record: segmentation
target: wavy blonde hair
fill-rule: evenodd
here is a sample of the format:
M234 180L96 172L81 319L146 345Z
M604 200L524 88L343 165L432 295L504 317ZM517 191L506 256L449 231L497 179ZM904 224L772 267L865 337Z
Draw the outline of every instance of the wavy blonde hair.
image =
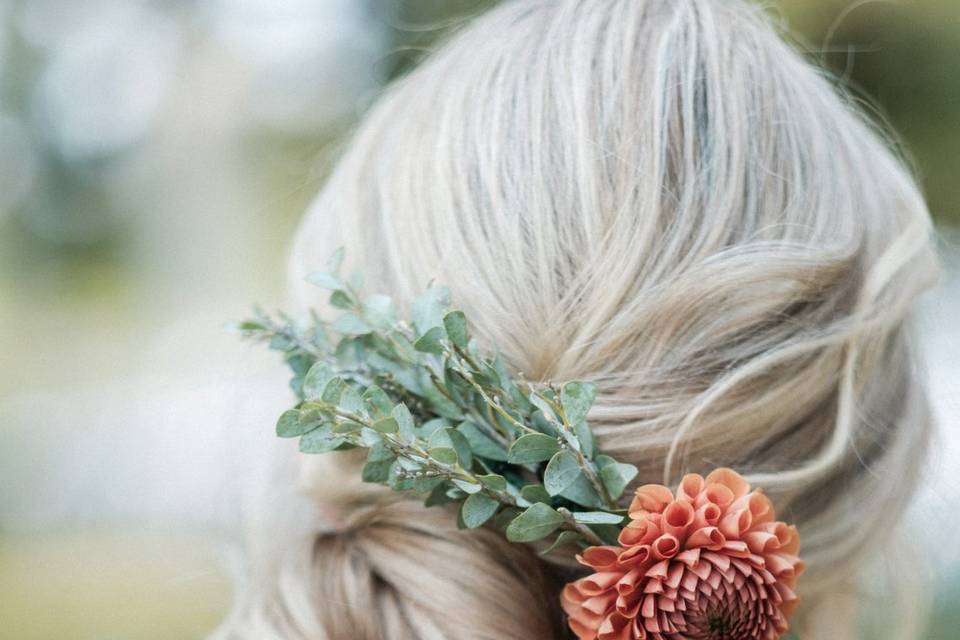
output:
M590 418L603 450L640 468L639 482L675 482L682 473L731 465L767 491L785 518L799 524L808 571L798 584L803 603L796 622L803 640L853 638L849 604L857 598L850 581L865 558L883 551L923 464L930 422L907 328L911 304L938 276L928 212L913 180L885 140L833 83L786 44L759 9L735 0L527 0L508 2L464 28L422 66L390 88L365 120L296 237L291 277L301 304L323 308L322 293L300 284L339 244L370 287L408 302L432 280L448 285L482 344L496 348L530 380L589 379L599 384L600 398ZM275 528L255 550L252 578L218 637L331 639L544 638L564 635L556 598L567 571L490 531L458 532L452 515L359 483L355 457L338 455L302 460L301 497L281 486L263 518Z

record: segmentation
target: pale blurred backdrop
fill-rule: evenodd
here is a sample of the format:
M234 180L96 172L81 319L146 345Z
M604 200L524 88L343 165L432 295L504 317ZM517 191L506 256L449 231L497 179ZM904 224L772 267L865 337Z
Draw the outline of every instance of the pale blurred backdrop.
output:
M450 26L493 5L488 0L0 0L0 487L0 640L72 639L81 640L203 638L228 607L238 531L248 496L262 482L274 417L287 400L281 393L265 394L283 374L270 355L241 344L223 329L225 321L243 316L254 301L272 307L283 304L285 253L298 218L320 185L351 127L388 81L416 64ZM770 12L801 35L804 48L854 86L869 110L900 132L939 224L947 279L926 297L919 325L941 433L911 529L931 562L935 621L928 640L960 639L960 557L955 534L960 524L960 237L954 229L960 218L960 0L767 2ZM864 638L882 638L883 621L897 608L880 606L865 615Z

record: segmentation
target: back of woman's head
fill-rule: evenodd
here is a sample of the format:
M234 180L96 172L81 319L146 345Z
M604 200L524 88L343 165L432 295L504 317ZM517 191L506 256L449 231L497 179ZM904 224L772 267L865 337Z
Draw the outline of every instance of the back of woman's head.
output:
M814 626L867 554L876 550L909 498L925 449L929 423L923 391L917 387L906 326L910 304L938 273L929 242L930 220L916 186L886 145L825 77L784 44L759 11L735 0L527 0L509 2L465 28L428 61L389 90L367 117L297 237L292 263L295 286L339 245L345 246L349 266L363 270L368 287L407 302L432 280L444 284L472 320L480 343L500 351L513 368L532 380L588 379L597 383L600 397L589 418L603 450L641 469L637 482L674 482L684 473L731 465L761 487L801 531L807 572L800 581L798 622L805 639L846 637L835 617L826 633ZM308 494L337 522L272 541L260 574L223 633L229 636L304 638L538 638L559 635L564 626L555 605L560 586L557 567L490 531L458 532L452 515L359 483L356 458L336 457L337 482L305 465ZM302 288L302 303L323 308L319 294Z

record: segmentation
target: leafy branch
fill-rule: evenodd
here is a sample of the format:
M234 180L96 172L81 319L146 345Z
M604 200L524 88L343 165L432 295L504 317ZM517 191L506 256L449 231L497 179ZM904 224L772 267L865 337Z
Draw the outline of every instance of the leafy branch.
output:
M327 272L311 274L309 281L330 291L330 304L343 312L329 324L315 316L305 328L282 314L275 319L260 311L235 327L245 336L263 341L283 355L294 374L290 384L300 401L280 416L276 429L278 437L299 438L299 449L307 454L359 448L368 450L362 479L423 495L427 505L459 504L459 525L472 529L492 522L514 542L532 542L553 536L551 548L572 544L581 546L613 543L626 517L618 502L638 470L599 453L586 419L596 395L596 386L585 382L538 385L515 378L499 354L484 354L471 336L464 312L450 308L449 292L443 287L430 287L412 304L409 321L399 319L391 298L378 294L362 297L359 277L344 279L339 275L342 252L337 252Z

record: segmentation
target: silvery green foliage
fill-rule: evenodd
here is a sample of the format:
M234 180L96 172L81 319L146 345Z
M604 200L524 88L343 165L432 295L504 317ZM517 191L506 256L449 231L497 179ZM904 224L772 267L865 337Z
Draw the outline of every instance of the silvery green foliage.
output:
M307 454L359 448L368 450L362 479L423 495L428 506L458 503L460 526L473 529L492 521L513 542L531 542L554 536L552 546L614 543L626 516L618 502L638 470L599 453L585 418L595 398L595 386L585 382L569 382L560 386L531 384L512 374L500 356L484 353L471 337L463 311L450 308L449 291L440 287L429 288L412 304L410 321L398 319L391 298L377 294L361 297L358 278L340 278L341 251L336 254L328 272L311 274L309 281L331 291L330 303L343 312L330 324L315 318L311 326L301 327L283 315L276 320L261 312L236 327L246 335L268 342L271 348L282 352L294 375L290 385L301 401L280 416L276 429L278 437L299 438L299 449Z

